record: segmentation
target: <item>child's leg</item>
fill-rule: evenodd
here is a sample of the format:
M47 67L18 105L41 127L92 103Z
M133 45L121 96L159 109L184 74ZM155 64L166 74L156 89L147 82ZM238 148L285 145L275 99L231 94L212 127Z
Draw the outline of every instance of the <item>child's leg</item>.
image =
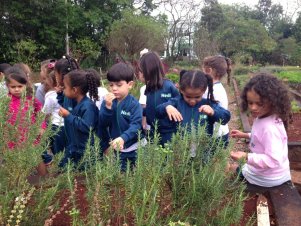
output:
M121 170L122 172L126 172L127 168L127 164L129 163L130 164L130 168L131 170L135 167L137 155L136 150L135 151L127 152L120 152L119 155Z
M53 139L53 154L56 154L64 150L65 149L67 144L66 141L67 140L64 127L59 127L55 125L54 125L58 131L57 132L54 136Z

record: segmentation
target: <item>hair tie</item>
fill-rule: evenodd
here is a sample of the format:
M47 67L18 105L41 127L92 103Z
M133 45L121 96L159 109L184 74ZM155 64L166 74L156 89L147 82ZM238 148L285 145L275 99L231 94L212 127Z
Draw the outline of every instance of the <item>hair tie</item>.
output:
M50 62L47 66L48 69L53 69L55 66L55 62Z

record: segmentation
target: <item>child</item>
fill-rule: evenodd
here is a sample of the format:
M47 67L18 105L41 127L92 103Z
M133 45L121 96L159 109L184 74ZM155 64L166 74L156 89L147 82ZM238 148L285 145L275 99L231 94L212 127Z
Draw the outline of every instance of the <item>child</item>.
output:
M181 126L186 126L191 130L191 122L193 121L196 128L199 125L206 125L206 130L209 136L213 136L213 126L215 122L221 122L221 124L226 124L230 119L230 112L222 107L214 100L213 93L213 87L212 78L208 75L200 71L181 71L180 74L181 75L179 83L180 94L182 95L171 99L167 102L158 106L156 112L158 117L163 117L167 115L169 121L173 120L173 132L176 132L177 124L181 122ZM202 97L208 87L209 93L209 99L205 99ZM194 157L195 153L192 153L192 157ZM171 132L170 137L173 136Z
M271 75L263 73L259 73L247 83L241 95L243 111L249 110L255 120L250 134L235 130L231 131L230 136L236 138L250 138L250 144L249 142L250 153L239 151L230 153L233 160L244 160L247 162L240 167L237 167L237 164L232 165L230 169L240 172L249 183L265 187L271 187L280 185L287 181L291 180L288 153L287 135L286 130L291 111L290 101L288 91L282 82L275 77Z
M40 75L41 83L37 83L35 84L37 89L35 94L36 98L40 101L42 105L44 105L45 97L46 91L45 93L44 87L44 83L48 74L52 71L54 70L54 68L56 60L52 59L50 59L48 60L42 61L41 64L40 71Z
M31 70L31 69L27 64L23 63L17 63L13 65L14 67L18 68L23 71L24 71L24 72L28 78L30 82L31 82L30 80L32 71Z
M5 79L8 90L8 95L11 100L9 104L9 118L8 123L13 126L18 126L17 130L18 134L10 141L8 143L8 148L13 149L21 146L23 142L25 142L29 127L36 123L36 119L37 115L41 110L42 106L39 101L32 97L32 88L28 78L24 72L17 67L13 66L5 71L6 74ZM43 122L41 128L40 134L42 134L44 129L46 128L46 124L47 123ZM30 113L31 119L29 123L26 117ZM35 141L38 143L38 140Z
M91 94L93 100L96 101L98 98L97 87L96 83L97 78L91 73L87 72L83 70L73 70L64 76L63 82L64 84L64 91L65 97L70 99L76 101L76 105L74 107L71 111L62 107L61 107L59 111L59 115L64 118L64 123L66 134L68 141L66 149L64 153L64 157L59 164L60 167L65 167L69 160L76 164L82 159L86 146L90 138L90 144L93 145L93 137L89 132L94 132L97 125L98 117L98 109L95 104L91 99L86 96L88 92Z
M7 88L4 80L5 74L4 72L11 67L11 65L6 63L1 63L0 66L0 96L6 96L7 94Z
M151 128L150 135L153 136L155 129L156 121L158 121L157 126L157 130L161 137L160 144L163 145L171 138L170 136L173 131L173 127L172 123L168 120L161 119L157 119L155 116L156 107L161 104L166 102L170 99L179 95L178 91L174 84L170 81L164 78L164 72L162 64L160 59L157 53L153 52L148 52L143 55L140 60L140 66L142 71L146 86L145 94L146 96L146 106L143 110L143 114L146 118L147 123Z
M228 109L228 100L226 91L223 86L221 82L222 77L227 73L228 75L228 85L230 80L231 66L231 61L230 59L223 56L217 55L219 56L212 56L206 57L203 61L203 66L202 64L203 71L212 77L213 81L213 93L214 97L224 109ZM222 125L218 123L216 123L214 128L218 128L217 135L221 139L224 144L225 147L227 147L229 142L229 129L228 124ZM203 96L205 98L209 97L208 96L208 89Z
M51 71L48 75L46 71L44 83L43 81L44 91L46 92L45 97L45 102L42 110L46 115L47 120L50 122L52 130L55 134L51 139L50 146L50 148L53 154L55 154L61 151L63 151L66 145L66 141L63 118L58 114L59 112L60 106L58 103L57 98L57 94L55 90L56 84L56 80L55 76L54 71ZM48 63L51 64L53 63ZM54 69L54 64L53 67Z
M109 82L110 89L110 93L106 95L105 100L101 107L99 119L99 127L108 127L109 129L110 136L112 140L110 144L115 151L120 151L119 155L121 167L121 171L126 171L127 167L127 160L130 164L130 168L134 167L136 162L139 134L142 129L142 108L139 103L129 92L133 85L134 73L133 69L128 65L124 63L117 63L108 71L107 78Z

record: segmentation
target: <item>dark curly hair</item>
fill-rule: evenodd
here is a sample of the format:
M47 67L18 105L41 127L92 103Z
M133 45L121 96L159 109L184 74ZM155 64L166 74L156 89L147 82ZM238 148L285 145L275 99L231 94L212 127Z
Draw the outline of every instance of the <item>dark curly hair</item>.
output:
M94 102L98 100L99 99L98 94L98 89L97 89L99 81L97 80L100 79L96 77L95 74L90 71L88 71L77 69L78 70L74 70L65 75L65 78L69 78L70 83L71 87L79 87L81 91L82 94L85 95L89 92L90 96L94 101Z
M260 96L262 103L269 103L271 107L271 113L274 114L283 121L285 127L287 130L288 125L291 121L291 107L289 93L287 88L282 81L281 81L274 76L270 74L264 73L258 73L252 78L250 80L245 86L243 91L241 95L241 107L243 111L247 111L248 109L247 93L251 90L253 90Z

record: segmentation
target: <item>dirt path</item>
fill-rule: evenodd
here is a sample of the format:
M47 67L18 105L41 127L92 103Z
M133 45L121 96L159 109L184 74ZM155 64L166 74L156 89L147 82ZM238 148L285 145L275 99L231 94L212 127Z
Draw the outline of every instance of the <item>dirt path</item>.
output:
M229 102L228 109L231 113L231 119L229 123L228 123L230 131L234 129L242 130L242 126L240 117L239 112L239 107L237 104L233 88L228 86L226 83L223 83L227 93ZM234 139L232 141L230 137L230 142L234 143L233 150L237 150L246 151L248 150L248 146L246 142L244 140Z

